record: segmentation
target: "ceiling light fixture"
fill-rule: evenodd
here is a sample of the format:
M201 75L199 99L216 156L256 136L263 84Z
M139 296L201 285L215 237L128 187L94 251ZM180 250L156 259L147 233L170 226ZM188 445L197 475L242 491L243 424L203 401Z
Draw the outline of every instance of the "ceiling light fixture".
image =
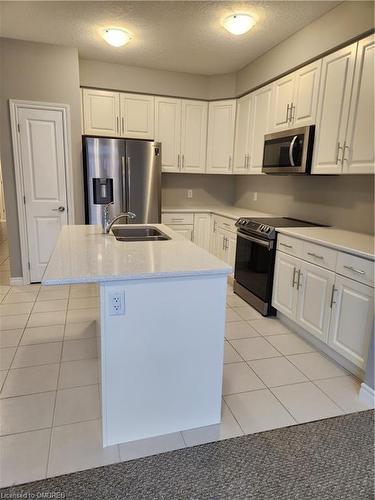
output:
M255 24L255 20L250 15L246 14L234 14L224 19L223 26L231 33L235 35L241 35L249 31Z
M120 47L125 45L130 41L131 37L129 33L122 29L116 28L108 28L103 31L102 35L106 42L111 45L115 47Z

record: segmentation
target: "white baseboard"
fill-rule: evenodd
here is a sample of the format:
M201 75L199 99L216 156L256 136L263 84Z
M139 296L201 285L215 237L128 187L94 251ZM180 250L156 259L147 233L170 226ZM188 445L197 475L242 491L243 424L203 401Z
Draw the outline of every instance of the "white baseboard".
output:
M373 389L369 386L362 382L359 394L359 399L366 404L371 408L375 408L375 390Z
M13 286L18 286L26 284L24 282L24 281L23 277L10 277L10 285Z

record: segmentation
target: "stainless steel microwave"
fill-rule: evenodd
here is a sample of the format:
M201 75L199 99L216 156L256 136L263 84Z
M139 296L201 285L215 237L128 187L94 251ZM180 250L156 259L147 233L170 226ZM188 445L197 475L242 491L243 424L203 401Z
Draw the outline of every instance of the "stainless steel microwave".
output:
M314 139L315 125L308 126L265 135L264 149L262 171L267 174L310 174Z

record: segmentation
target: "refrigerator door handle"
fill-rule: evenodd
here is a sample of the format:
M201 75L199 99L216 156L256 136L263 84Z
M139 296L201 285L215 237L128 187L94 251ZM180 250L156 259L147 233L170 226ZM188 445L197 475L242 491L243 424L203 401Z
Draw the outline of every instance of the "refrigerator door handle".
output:
M127 156L126 167L126 181L125 185L126 201L126 212L130 212L131 208L130 207L130 200L131 180L130 182L131 176L130 172L131 166L131 158Z
M128 211L127 202L127 198L126 175L126 166L125 157L121 156L121 167L122 187L122 211L124 212Z

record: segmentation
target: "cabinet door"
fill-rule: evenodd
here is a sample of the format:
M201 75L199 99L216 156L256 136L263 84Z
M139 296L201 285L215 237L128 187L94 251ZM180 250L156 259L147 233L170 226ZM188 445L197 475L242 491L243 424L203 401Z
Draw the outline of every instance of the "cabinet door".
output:
M274 131L284 130L290 126L291 108L293 100L295 79L295 73L292 73L274 82L273 87L273 99L271 117L271 129Z
M265 134L269 133L269 125L271 105L272 95L272 86L270 85L258 90L251 94L252 95L251 118L249 138L250 157L249 158L249 174L258 174L262 173L262 169L264 145L264 138Z
M291 113L291 125L294 127L300 127L315 124L316 120L317 105L318 101L319 87L322 62L321 59L301 68L295 72L295 82L293 102L293 107Z
M315 265L304 262L301 267L299 277L298 289L299 289L296 321L304 328L323 342L327 342L331 311L331 299L335 277L335 273Z
M374 306L374 290L366 285L361 284L355 281L337 275L335 283L336 292L332 311L332 315L328 343L335 350L360 368L365 368L371 335L373 326Z
M121 127L121 135L126 138L149 139L154 139L154 96L135 94L120 93Z
M211 219L210 214L204 213L200 214L194 214L194 227L193 240L195 244L208 251L210 251L210 235Z
M224 100L224 101L209 102L208 142L207 153L207 172L212 173L231 173L232 169L232 162L234 142L236 100Z
M193 241L193 225L181 225L175 224L177 225L169 225L170 228L177 233L178 233L183 236L187 239L191 241Z
M298 293L297 288L297 275L302 261L278 251L277 251L276 256L274 277L273 286L273 295L272 304L276 309L290 318L294 318L296 314L297 298Z
M109 136L120 136L119 113L120 112L119 105L119 93L99 90L83 89L83 105L84 127L84 134L88 135Z
M357 44L355 43L323 58L322 65L322 71L319 95L318 110L313 160L312 173L321 174L333 174L341 173L342 167L343 152L348 118Z
M225 234L223 230L217 227L214 222L214 228L212 234L211 249L211 253L213 253L216 257L225 261L224 242Z
M351 104L350 109L348 130L344 155L344 173L357 174L366 174L374 173L374 103L374 68L375 46L375 36L371 35L358 43L357 57L356 62Z
M237 101L236 121L235 140L235 145L233 169L233 173L238 174L244 174L248 173L249 159L250 150L249 145L250 119L251 95L246 95Z
M194 101L182 100L181 142L181 172L205 173L206 155L207 124L208 108L208 103L201 101Z
M226 237L226 261L233 269L234 271L235 261L236 251L237 237L235 233L233 233L227 232Z
M180 167L180 147L181 125L181 100L179 99L156 97L155 100L155 140L162 143L161 153L162 161L162 171L167 172L178 172Z

